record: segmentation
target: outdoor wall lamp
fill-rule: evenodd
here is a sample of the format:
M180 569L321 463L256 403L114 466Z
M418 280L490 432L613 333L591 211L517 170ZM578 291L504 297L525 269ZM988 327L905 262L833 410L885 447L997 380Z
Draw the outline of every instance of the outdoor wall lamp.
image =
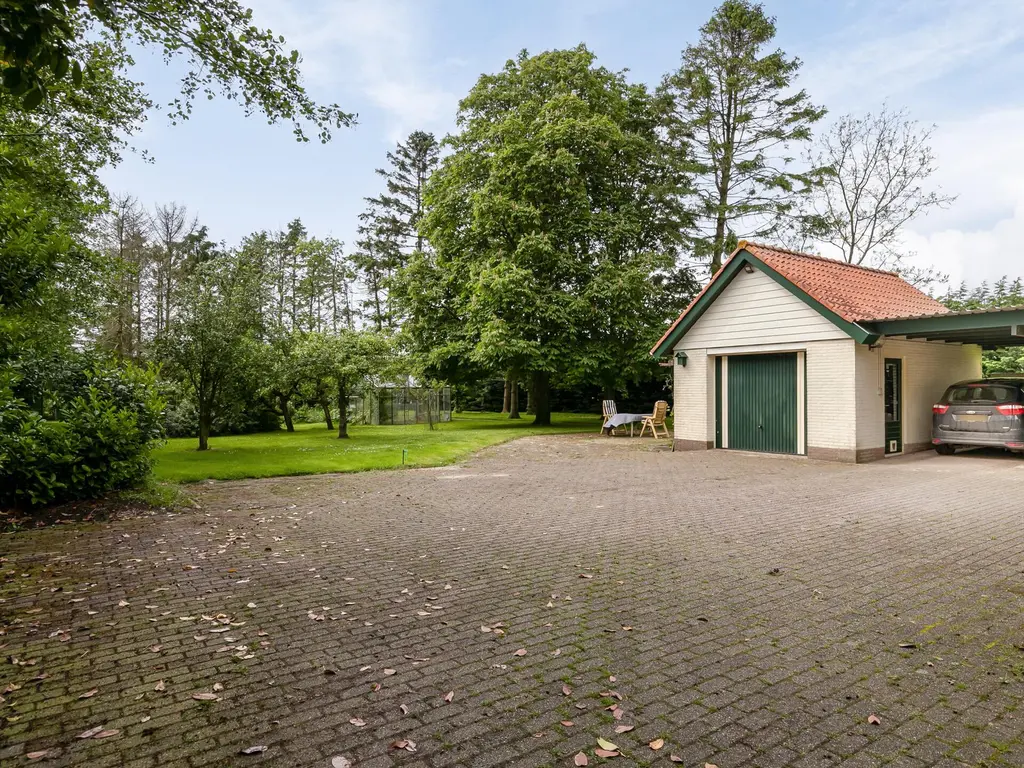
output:
M678 351L675 356L678 364L685 367L688 357L684 351Z
M746 273L751 274L754 272L754 268L750 263L746 263L745 265L744 263L744 270Z

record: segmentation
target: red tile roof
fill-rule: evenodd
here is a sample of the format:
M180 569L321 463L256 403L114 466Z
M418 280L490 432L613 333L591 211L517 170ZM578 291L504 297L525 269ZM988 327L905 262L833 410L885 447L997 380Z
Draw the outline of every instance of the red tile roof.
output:
M741 242L741 248L752 254L816 300L849 322L871 321L886 318L942 314L950 311L944 305L903 280L895 273L759 244Z
M851 323L912 316L945 314L949 312L948 308L911 285L894 273L776 247L742 241L730 257L726 264L742 250L748 252L825 307ZM653 349L652 353L663 343L696 303L716 282L725 269L721 268L666 332Z

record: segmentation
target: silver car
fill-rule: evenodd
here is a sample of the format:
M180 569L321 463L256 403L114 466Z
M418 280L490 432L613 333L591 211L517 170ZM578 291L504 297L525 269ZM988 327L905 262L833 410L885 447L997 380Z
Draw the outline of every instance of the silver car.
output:
M1024 376L997 376L992 378L959 382L948 387L941 400L933 406L932 444L938 453L944 455L952 454L959 447L980 446L999 447L1015 451L1024 451Z

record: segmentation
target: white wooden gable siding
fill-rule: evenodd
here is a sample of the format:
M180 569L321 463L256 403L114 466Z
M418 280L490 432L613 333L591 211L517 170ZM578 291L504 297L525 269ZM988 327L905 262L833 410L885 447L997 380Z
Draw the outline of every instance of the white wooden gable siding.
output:
M805 342L850 339L845 333L770 277L759 270L749 273L741 270L676 345L677 349L706 349L774 344L801 344Z

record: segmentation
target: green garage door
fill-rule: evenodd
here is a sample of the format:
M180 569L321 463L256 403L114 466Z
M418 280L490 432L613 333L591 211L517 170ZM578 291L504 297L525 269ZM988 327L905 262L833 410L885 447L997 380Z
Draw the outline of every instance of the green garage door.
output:
M798 446L797 433L798 424L797 405L797 353L732 356L728 358L727 394L728 406L728 447L734 449L781 453L797 453Z

